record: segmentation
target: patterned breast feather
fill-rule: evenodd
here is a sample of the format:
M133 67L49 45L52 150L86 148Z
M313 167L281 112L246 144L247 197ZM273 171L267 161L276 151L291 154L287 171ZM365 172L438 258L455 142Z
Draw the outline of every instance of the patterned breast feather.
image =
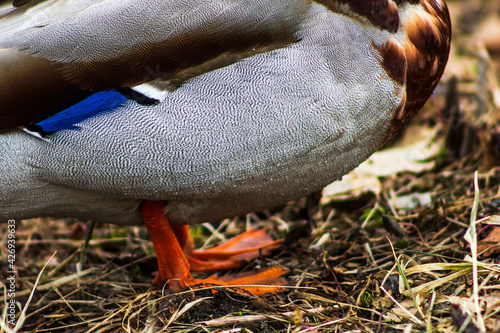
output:
M451 24L447 7L443 0L369 1L326 0L308 1L299 0L167 1L95 1L92 6L81 0L30 1L17 8L3 1L0 10L0 123L0 149L3 187L0 193L0 203L9 216L76 215L81 218L124 224L142 224L137 208L143 199L168 200L172 220L182 223L215 219L270 207L319 189L352 169L392 138L419 110L432 93L444 70L450 49ZM54 130L42 140L16 130L18 126L38 124L42 121L59 122L57 116L45 120L59 111L75 110L74 104L87 101L100 91L120 94L103 113L86 112L89 118L74 117L76 130ZM164 97L144 96L143 86L168 89ZM362 67L372 82L357 72ZM99 215L103 207L108 207L107 216ZM87 198L87 206L83 208L80 200ZM263 136L258 141L252 132Z

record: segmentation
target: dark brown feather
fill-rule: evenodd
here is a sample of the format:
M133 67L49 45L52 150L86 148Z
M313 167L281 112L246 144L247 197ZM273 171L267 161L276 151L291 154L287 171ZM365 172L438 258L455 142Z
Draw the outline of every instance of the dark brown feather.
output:
M0 92L0 131L11 129L31 123L40 121L88 96L90 93L73 86L60 76L60 64L12 50L0 50Z

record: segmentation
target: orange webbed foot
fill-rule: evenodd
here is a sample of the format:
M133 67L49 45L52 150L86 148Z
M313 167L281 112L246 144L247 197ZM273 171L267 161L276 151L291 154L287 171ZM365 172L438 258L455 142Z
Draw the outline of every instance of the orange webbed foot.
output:
M193 251L193 243L187 226L171 226L167 217L163 214L164 202L144 201L141 208L144 220L149 234L152 240L158 260L158 272L153 282L154 286L161 287L167 282L170 289L177 291L187 286L214 284L228 286L237 286L254 294L263 294L269 292L275 292L284 289L277 286L286 283L281 276L289 270L283 267L274 267L255 274L244 274L244 276L229 280L225 277L218 277L212 276L204 280L194 279L190 272L193 268L198 271L229 269L241 267L243 262L257 257L261 253L268 253L279 246L282 241L272 241L264 230L253 230L236 237L221 245L211 249L202 251ZM247 287L240 287L243 285L250 285Z
M193 242L190 236L188 226L183 225L181 226L173 226L173 229L190 264L191 271L198 272L206 272L218 270L226 270L239 268L245 266L248 262L262 255L266 256L269 255L282 244L283 240L279 240L273 241L264 228L248 231L227 241L220 245L210 249L204 250L194 250Z

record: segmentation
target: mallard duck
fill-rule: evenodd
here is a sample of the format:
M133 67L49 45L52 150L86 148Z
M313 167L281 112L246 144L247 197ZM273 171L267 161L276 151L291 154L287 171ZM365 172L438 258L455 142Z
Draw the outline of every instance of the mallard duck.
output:
M146 225L158 255L159 271L153 283L178 288L194 283L185 253L193 253L187 225L226 218L273 207L318 190L349 172L392 138L417 113L434 90L444 70L450 49L451 23L444 0L233 0L229 1L129 0L27 0L0 3L0 216L2 220L48 216L67 217L124 225ZM274 278L285 270L278 267L265 274Z

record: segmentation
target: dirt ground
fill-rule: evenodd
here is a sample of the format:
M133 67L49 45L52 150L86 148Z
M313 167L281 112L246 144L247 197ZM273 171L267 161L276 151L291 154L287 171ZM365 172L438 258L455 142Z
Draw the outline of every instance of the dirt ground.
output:
M33 219L16 224L16 299L25 312L25 317L18 307L16 322L22 321L24 326L10 331L31 332L404 332L480 332L500 332L500 226L500 161L500 1L448 0L453 22L453 40L451 57L446 71L434 95L410 126L385 150L376 154L352 173L326 188L318 204L303 199L272 210L192 228L197 247L211 246L240 233L248 227L267 227L274 238L291 237L271 257L253 260L242 272L280 264L292 267L284 291L257 297L235 289L220 289L217 293L204 289L174 293L163 292L150 286L157 268L153 249L145 228L97 225L87 249L83 252L83 245L90 223L71 220ZM7 258L7 225L0 225L0 259ZM9 261L2 259L0 263L0 280L8 284ZM28 299L39 275L40 279L27 307ZM7 288L0 288L0 298L6 300ZM475 232L468 233L471 221L475 221Z

